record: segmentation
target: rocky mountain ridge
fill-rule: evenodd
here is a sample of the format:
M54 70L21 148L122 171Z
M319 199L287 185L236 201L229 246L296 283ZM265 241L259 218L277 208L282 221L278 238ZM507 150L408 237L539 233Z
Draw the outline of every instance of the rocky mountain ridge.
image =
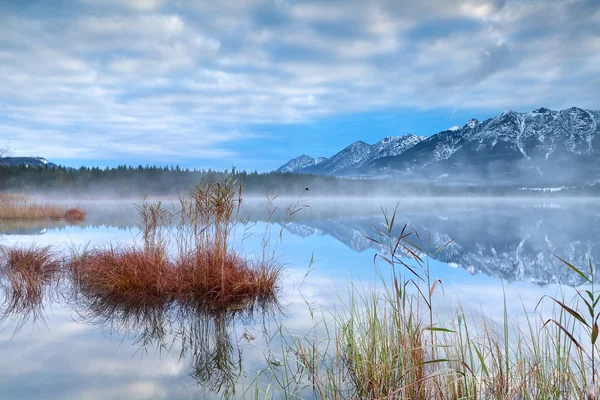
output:
M526 113L508 111L484 121L471 119L461 127L453 127L426 138L413 135L386 138L372 146L362 142L356 142L322 163L299 168L290 172L352 177L394 177L403 180L454 183L485 184L555 184L595 183L600 181L600 111L573 108L557 111L542 108Z

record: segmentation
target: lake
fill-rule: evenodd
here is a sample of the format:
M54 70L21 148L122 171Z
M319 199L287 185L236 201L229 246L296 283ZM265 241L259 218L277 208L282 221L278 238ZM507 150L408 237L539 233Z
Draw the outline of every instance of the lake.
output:
M4 312L0 324L0 394L9 399L177 399L235 397L254 397L256 387L269 391L270 377L261 371L278 368L285 360L285 339L313 334L311 328L346 300L349 285L366 288L389 283L389 266L376 255L388 255L389 243L382 232L384 221L382 207L390 218L397 206L392 236L414 231L408 239L418 247L432 279L439 278L442 282L435 294L435 309L441 321L449 317L459 304L471 315L501 321L506 297L509 317L516 318L531 310L545 294L572 293L569 287L582 285L584 280L556 257L560 257L574 265L587 268L590 260L600 260L600 203L593 200L525 199L320 199L307 196L300 199L276 198L269 211L267 199L248 199L243 204L231 246L252 257L273 256L283 267L279 303L265 314L232 313L226 315L207 313L194 315L169 309L162 314L105 312L62 295L48 295L38 316ZM73 225L62 222L0 222L0 246L52 245L63 251L122 243L133 243L141 241L133 201L82 201L78 204L89 212L86 221ZM397 265L401 273L411 278L411 272Z

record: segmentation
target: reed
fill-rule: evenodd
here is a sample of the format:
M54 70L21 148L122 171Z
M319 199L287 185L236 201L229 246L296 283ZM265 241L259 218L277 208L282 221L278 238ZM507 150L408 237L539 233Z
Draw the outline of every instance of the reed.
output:
M427 259L443 249L428 250L426 242L405 226L394 229L395 212L391 215L384 214L384 226L378 229L377 243L387 249L376 257L383 262L384 269L377 269L380 279L376 287L367 289L348 284L349 300L339 301L332 312L320 311L313 304L309 305L314 325L306 335L287 330L283 323L279 323L267 349L267 360L280 359L262 370L251 389L253 398L408 399L520 399L597 399L598 305L600 294L593 284L595 270L590 262L588 272L566 263L566 267L583 277L590 286L580 292L574 301L558 298L548 299L552 304L551 310L524 310L521 320L509 319L505 299L503 320L499 323L483 318L469 318L460 306L451 316L437 314L434 294L443 284L431 277Z
M63 219L73 221L80 221L85 219L87 215L85 211L78 208L67 208L53 204L42 204L30 201L28 198L16 195L9 195L5 194L0 196L0 220L34 220L55 219L53 220Z
M77 208L70 208L65 211L63 217L65 220L72 221L82 221L86 219L87 215L87 214L84 210Z
M223 257L220 253L222 249L214 247L210 248L199 249L178 259L174 268L173 291L178 299L185 302L200 299L208 302L214 306L226 308L254 299L260 299L272 297L276 292L280 268L269 263L257 262L253 264L239 255L230 251Z
M42 247L33 245L29 247L0 247L0 288L3 293L3 301L0 305L0 321L10 316L20 316L21 320L17 327L20 327L30 316L35 320L43 315L44 295L47 289L56 283L60 272L61 264L56 255L50 247Z
M242 190L234 172L224 176L221 181L203 183L193 188L188 196L179 198L179 208L168 209L160 202L148 203L144 201L137 209L141 222L141 243L127 247L98 248L75 255L68 264L71 275L83 294L90 296L115 297L164 298L182 303L203 301L215 308L227 308L257 299L273 297L278 288L279 267L267 260L252 260L244 257L230 248L229 237L236 224L237 211L241 202Z
M150 300L154 298L166 296L169 292L170 277L169 272L171 266L164 253L158 249L141 249L134 246L128 247L123 246L101 249L93 249L71 258L68 268L71 273L72 280L83 294L90 297L117 297L123 300L129 298L141 298Z

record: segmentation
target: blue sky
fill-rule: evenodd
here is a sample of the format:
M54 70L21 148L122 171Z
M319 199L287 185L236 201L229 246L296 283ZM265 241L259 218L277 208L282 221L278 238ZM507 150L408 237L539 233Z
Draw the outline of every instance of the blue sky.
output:
M274 0L171 1L157 0L0 0L0 143L10 143L14 155L38 155L66 165L177 164L187 167L272 170L296 155L330 156L355 140L375 142L386 136L410 133L429 135L472 118L485 119L508 109L527 111L542 107L560 109L572 106L600 109L600 2L592 0L471 0L459 1L437 0L332 0L328 1Z

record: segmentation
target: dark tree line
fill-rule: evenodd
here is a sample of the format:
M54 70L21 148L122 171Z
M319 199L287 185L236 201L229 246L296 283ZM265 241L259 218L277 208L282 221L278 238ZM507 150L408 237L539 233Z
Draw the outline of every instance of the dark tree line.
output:
M192 186L202 182L222 179L224 171L183 169L177 166L168 167L146 166L130 166L122 165L113 168L83 167L76 169L59 166L55 167L42 166L38 167L20 166L16 167L0 166L0 183L2 192L21 192L25 194L65 194L84 197L93 196L107 197L112 196L177 195L188 191ZM307 188L315 193L325 189L328 194L339 193L349 194L351 190L356 190L356 183L331 177L274 173L242 172L236 173L247 194L299 194Z

